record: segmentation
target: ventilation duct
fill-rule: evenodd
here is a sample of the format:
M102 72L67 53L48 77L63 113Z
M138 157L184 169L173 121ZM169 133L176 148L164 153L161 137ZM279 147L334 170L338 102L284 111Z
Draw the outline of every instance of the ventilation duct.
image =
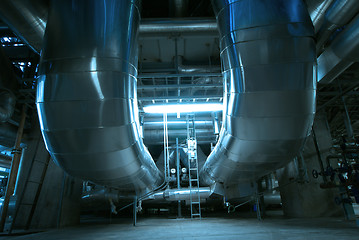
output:
M47 147L54 160L69 174L101 185L114 187L122 191L137 192L153 189L162 183L161 174L143 143L139 133L138 109L136 92L137 60L137 48L138 30L140 18L137 1L133 0L117 0L59 1L53 0L50 4L50 8L41 61L40 74L37 92L37 105L42 133Z
M15 0L0 0L0 17L12 30L19 38L30 46L35 52L40 53L43 44L43 40L46 24L48 11L47 0Z
M319 30L323 23L325 16L325 14L328 9L334 0L307 0L306 2L308 6L308 10L313 23L313 25L316 33Z
M151 36L152 33L156 35L161 34L171 34L169 35L178 34L187 34L192 33L190 34L211 35L218 35L217 24L215 20L216 19L187 18L185 19L143 19L141 22L139 32L140 30L140 35L145 36L143 35Z
M48 0L0 0L0 17L20 39L30 46L36 53L40 53L43 44L43 40L48 16ZM194 18L190 19L148 19L143 21L140 25L139 31L142 36L146 36L170 34L176 33L181 34L202 34L216 35L218 34L217 25L214 19L209 19ZM185 6L188 6L188 0L183 0L179 1L175 0L172 2L177 2L179 14L181 14Z
M303 145L304 141L310 132L315 110L315 90L316 86L314 66L315 62L315 43L313 37L313 27L305 5L302 0L278 0L274 1L252 0L212 0L217 19L221 38L221 55L223 74L225 84L223 122L219 140L214 150L210 155L200 173L202 183L211 185L214 181L228 185L246 181L254 180L282 166L294 158Z
M319 31L317 35L317 50L320 51L320 48L323 46L334 31L348 23L352 19L355 17L359 10L359 5L357 0L336 0L329 8L325 15L325 19L323 25Z
M334 40L325 50L318 58L318 82L323 83L330 83L337 77L354 63L359 61L359 15L357 15L346 27Z
M183 74L200 73L215 73L220 72L220 66L214 66L204 65L200 66L196 65L184 65L183 62L183 56L177 56L177 58L175 60L176 67L178 72Z
M144 142L149 145L152 144L163 144L164 138L164 127L163 118L155 118L145 117L145 120L143 124L143 130ZM216 140L213 118L211 116L199 117L196 116L195 126L196 132L196 138L199 143L214 143ZM181 118L173 118L169 115L167 123L168 137L169 144L173 144L176 142L176 138L178 138L180 142L187 139L187 122L185 116Z

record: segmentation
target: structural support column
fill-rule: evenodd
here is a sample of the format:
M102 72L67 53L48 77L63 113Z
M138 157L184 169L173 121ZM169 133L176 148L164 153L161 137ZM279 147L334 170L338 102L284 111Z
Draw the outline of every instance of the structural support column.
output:
M26 118L26 113L27 107L28 106L24 105L22 111L22 113L20 122L18 130L15 144L13 152L13 157L11 166L11 170L7 186L5 198L3 204L1 215L0 226L0 232L3 232L6 220L10 198L13 195L16 183L20 161L22 150L20 147L21 142L23 134L24 126Z
M133 207L133 226L136 226L137 220L137 203L138 201L137 194L134 198Z
M177 174L177 189L180 189L181 188L180 183L180 158L178 146L178 138L176 138L176 164L177 170L176 168ZM181 212L181 200L178 200L178 218L181 218L182 217Z

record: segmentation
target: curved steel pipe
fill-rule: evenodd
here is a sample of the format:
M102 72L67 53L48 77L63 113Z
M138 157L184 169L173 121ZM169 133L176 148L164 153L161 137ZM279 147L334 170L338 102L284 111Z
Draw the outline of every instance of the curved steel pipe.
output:
M333 41L319 57L318 60L318 82L323 83L331 83L337 77L354 63L359 61L359 15L357 15L346 27Z
M216 14L221 37L221 55L223 74L225 85L223 120L223 124L217 145L207 160L200 173L201 183L206 184L211 184L215 182L223 183L227 185L254 180L284 165L295 157L310 132L315 110L315 92L316 84L314 67L316 58L313 27L305 5L301 0L278 0L274 1L252 0L212 0Z
M359 4L357 0L336 0L329 8L325 15L325 19L323 25L320 29L317 36L317 49L319 52L322 46L323 46L334 31L348 23L352 19L354 18L359 11Z
M140 136L136 90L137 83L137 51L138 29L140 18L137 2L133 0L116 0L60 1L52 0L45 38L45 46L42 54L40 72L37 93L37 105L41 129L47 148L56 162L69 174L101 185L114 187L122 191L139 192L154 189L162 183L162 177Z
M308 6L308 10L314 26L315 32L318 32L323 23L325 16L325 14L329 7L332 3L335 0L307 0L306 2Z
M143 131L144 140L145 144L150 145L155 144L163 144L164 139L163 130L159 129L149 129ZM202 144L205 143L215 143L216 139L216 135L214 133L214 129L212 128L208 128L204 129L196 129L196 138L197 142ZM180 142L186 139L187 139L187 134L186 129L169 129L168 132L168 138L169 144L173 144L176 142L176 138L178 138Z
M41 49L43 45L43 39L45 31L47 19L48 11L47 0L0 0L0 17L11 29L19 38L30 46L36 53L40 53Z

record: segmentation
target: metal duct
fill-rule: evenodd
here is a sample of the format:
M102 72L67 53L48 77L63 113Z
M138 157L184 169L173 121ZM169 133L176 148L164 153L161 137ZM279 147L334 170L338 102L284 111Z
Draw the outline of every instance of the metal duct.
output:
M12 30L19 38L30 46L36 53L40 53L41 49L43 45L43 39L45 31L46 24L48 11L47 0L0 0L0 17Z
M173 201L186 200L190 200L191 194L197 196L198 191L200 195L200 198L204 200L213 194L213 190L208 187L200 187L199 189L195 188L191 190L187 188L175 189L165 189L167 190L157 192L149 196L141 201L150 200L160 200ZM83 193L82 202L87 205L90 205L95 202L103 202L109 201L109 199L115 203L122 201L128 200L132 201L134 199L127 196L120 195L118 192L110 192L106 189L99 189L101 190L96 190L88 192Z
M149 130L159 130L163 129L164 125L163 120L157 119L160 121L152 121L156 119L151 119L151 121L145 121L143 127L144 129ZM198 120L194 121L195 123L195 128L198 129L211 129L213 134L213 119L208 119L206 120ZM179 119L179 121L168 121L167 124L168 129L179 129L186 130L187 128L187 121Z
M162 177L147 149L140 138L136 89L137 83L137 51L138 29L140 17L137 0L107 0L101 1L93 0L83 1L79 0L65 1L51 0L49 16L45 38L45 43L42 54L37 94L37 105L41 129L47 148L56 162L69 174L101 185L115 187L122 191L141 191L153 189L162 183Z
M355 62L359 61L359 15L357 15L346 27L334 40L318 58L318 82L323 83L330 83L338 76L348 68Z
M145 130L143 131L144 139L145 144L149 145L154 144L163 144L164 139L163 130L159 129L158 130L154 129L149 129L151 130ZM214 133L214 129L212 128L210 129L196 129L196 138L197 142L201 144L205 143L209 144L210 143L215 143L216 141L216 136ZM186 139L187 139L187 134L186 129L169 129L168 132L168 140L169 144L173 144L176 142L176 138L178 138L180 142Z
M43 40L48 16L48 7L47 0L0 0L0 17L12 30L18 37L32 48L36 53L40 53L43 44ZM208 19L194 18L190 19L186 18L187 19L146 19L141 22L139 30L141 35L148 36L162 34L184 33L187 34L203 34L218 35L216 20L212 19Z
M145 144L162 144L164 140L164 133L163 131L164 127L163 118L162 116L146 114L144 117L143 126L143 135ZM203 113L201 114L196 114L195 126L196 132L196 138L199 143L213 143L216 141L216 137L214 127L214 120L213 116L207 113ZM186 115L182 115L178 119L176 114L169 114L168 116L167 123L169 143L174 145L176 142L176 138L179 138L180 142L187 139L187 124Z
M324 20L325 14L327 10L334 0L307 0L306 2L308 6L308 10L314 26L315 32L319 31L319 30L322 25Z
M220 66L216 66L202 65L204 66L196 65L184 65L183 62L183 56L177 56L177 58L175 62L177 66L176 67L178 72L181 73L187 74L196 73L210 73L217 72L219 73L221 71Z
M217 182L228 185L246 181L254 180L284 165L294 158L303 145L304 141L310 132L315 110L315 92L316 86L314 66L316 57L313 27L305 5L302 0L278 0L274 1L252 0L212 0L216 14L221 37L221 55L223 74L225 85L223 123L218 143L206 162L200 173L201 183L210 184Z
M11 118L13 114L15 108L16 98L13 92L17 89L17 85L18 85L16 77L12 69L12 66L6 55L4 53L2 47L0 47L0 122L4 122Z
M198 191L199 193L201 201L209 197L213 192L210 187L200 187L199 189L195 188L191 189L191 190L187 188L175 189L168 189L153 194L144 200L161 200L172 201L187 200L187 201L191 199L191 195L196 194L193 196L198 196Z
M329 8L325 15L325 19L323 25L319 31L317 35L317 51L323 46L334 31L348 23L359 11L359 5L357 0L336 0Z
M192 33L201 34L205 34L205 33L218 36L218 31L217 24L215 19L207 19L195 18L191 19L187 18L185 19L146 19L142 20L139 29L140 35L161 34Z

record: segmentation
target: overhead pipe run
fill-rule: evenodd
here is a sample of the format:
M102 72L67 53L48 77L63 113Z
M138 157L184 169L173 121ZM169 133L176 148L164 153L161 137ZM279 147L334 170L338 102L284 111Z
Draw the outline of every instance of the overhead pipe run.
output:
M144 140L145 144L153 145L154 144L163 144L164 139L163 136L163 125L164 127L163 117L152 117L147 114L144 119L143 126L143 132ZM210 115L203 113L201 115L197 114L195 122L196 136L198 143L215 143L216 139L215 131L214 126L214 118ZM168 139L170 144L174 144L177 138L181 141L187 139L187 124L186 115L182 115L181 118L177 118L177 116L173 116L169 115L167 123L168 133Z
M348 23L352 19L354 18L359 11L359 5L357 0L335 0L326 13L325 16L324 22L317 35L317 51L320 52L322 47L327 41L334 31Z
M153 34L157 35L160 34L203 34L218 35L218 30L216 21L213 19L192 18L180 19L171 18L169 19L142 19L139 30L140 33L140 37L147 36Z
M191 197L191 194L197 196L198 191L200 195L200 198L204 200L209 197L213 194L213 189L206 187L201 187L198 189L196 188L191 190L187 188L175 189L168 189L156 192L141 200L142 201L150 200L153 201L180 201L178 200L185 201L189 201ZM83 193L82 202L87 205L91 205L92 203L105 202L110 200L111 202L116 203L126 200L134 200L127 196L121 195L117 192L109 192L105 189L96 190Z
M194 196L200 196L199 198L204 200L209 197L213 194L213 190L211 188L207 187L199 187L201 188L196 188L190 189L186 188L176 189L167 189L163 191L158 192L151 195L147 198L143 200L157 200L176 201L182 200L188 201Z
M333 2L335 0L306 0L306 2L308 6L308 10L314 26L315 32L318 32L323 23L325 16L325 14L328 9Z
M40 73L37 91L37 105L41 129L47 148L55 162L71 175L105 186L112 187L125 192L140 194L157 188L163 181L161 174L144 144L140 136L136 90L137 83L137 52L138 30L140 18L137 0L115 0L61 1L51 0L50 9L40 67Z
M48 1L44 0L19 0L15 1L9 0L0 0L0 17L20 39L30 46L35 52L39 54L43 45L43 41L48 15ZM193 18L180 19L170 18L168 19L145 19L140 23L139 32L141 36L148 36L170 34L201 34L218 35L217 26L215 19Z
M334 40L318 58L318 82L323 83L331 83L337 77L354 63L359 61L359 15L357 15L346 27Z
M216 182L229 185L247 181L252 181L278 168L283 166L294 158L302 147L312 125L315 111L316 82L313 78L315 71L314 67L316 59L313 27L305 4L300 0L279 0L273 1L251 0L212 0L217 18L221 40L220 44L221 48L222 72L225 83L223 123L218 142L200 172L201 183L209 185Z
M47 0L4 0L0 0L0 17L11 29L18 37L32 48L35 52L39 54L43 45L43 39L45 31L47 19L48 11Z
M220 66L200 65L187 65L183 64L183 56L177 56L175 63L176 63L176 67L178 72L182 74L201 73L220 73L221 69Z

